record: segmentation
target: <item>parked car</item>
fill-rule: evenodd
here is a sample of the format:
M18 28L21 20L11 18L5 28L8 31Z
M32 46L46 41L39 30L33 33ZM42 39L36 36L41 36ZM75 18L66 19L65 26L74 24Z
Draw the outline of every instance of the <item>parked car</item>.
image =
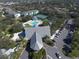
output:
M61 59L61 57L59 53L55 53L56 57L59 59Z

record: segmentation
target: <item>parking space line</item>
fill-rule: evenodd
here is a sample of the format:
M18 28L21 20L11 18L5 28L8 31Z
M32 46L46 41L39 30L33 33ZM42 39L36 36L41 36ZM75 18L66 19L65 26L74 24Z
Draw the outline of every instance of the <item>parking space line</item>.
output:
M53 59L51 56L47 55L47 59Z

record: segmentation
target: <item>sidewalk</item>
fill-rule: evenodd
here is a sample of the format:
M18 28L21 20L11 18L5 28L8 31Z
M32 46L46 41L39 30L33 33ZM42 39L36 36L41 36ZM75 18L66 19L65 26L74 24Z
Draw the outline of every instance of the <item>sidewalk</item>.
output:
M59 31L61 30L58 30L60 29L56 30L54 34L49 38L52 40L53 40L58 33L59 35Z

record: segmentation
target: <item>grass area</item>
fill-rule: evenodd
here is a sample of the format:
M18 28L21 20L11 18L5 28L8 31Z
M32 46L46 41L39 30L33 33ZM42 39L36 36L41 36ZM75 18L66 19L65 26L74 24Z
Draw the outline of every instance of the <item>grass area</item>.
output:
M46 51L42 48L40 51L36 52L32 51L29 53L30 57L32 57L32 59L41 59L46 56Z
M52 32L56 32L55 31L62 26L60 25L64 23L64 19L57 19L56 21L55 19L55 23L54 21L51 26Z

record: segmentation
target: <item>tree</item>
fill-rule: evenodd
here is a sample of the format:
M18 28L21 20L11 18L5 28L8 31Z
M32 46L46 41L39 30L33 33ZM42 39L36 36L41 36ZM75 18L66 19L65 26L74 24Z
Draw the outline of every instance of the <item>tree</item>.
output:
M32 18L31 16L22 16L22 20L21 18L20 22L26 22L33 19Z
M17 23L19 24L14 24L10 29L9 27L8 32L11 34L22 31L24 29L21 23Z
M43 42L49 45L49 46L53 46L54 45L54 41L50 40L50 37L46 36L44 37L43 38Z
M69 55L72 57L78 57L79 55L79 50L72 50L72 51Z
M29 54L32 59L43 59L44 56L46 56L46 52L45 49L42 48L41 50L36 53L37 52L31 51Z
M6 36L2 38L0 38L0 48L3 49L1 48L7 49L15 47L16 43L14 41L10 40L10 38Z

